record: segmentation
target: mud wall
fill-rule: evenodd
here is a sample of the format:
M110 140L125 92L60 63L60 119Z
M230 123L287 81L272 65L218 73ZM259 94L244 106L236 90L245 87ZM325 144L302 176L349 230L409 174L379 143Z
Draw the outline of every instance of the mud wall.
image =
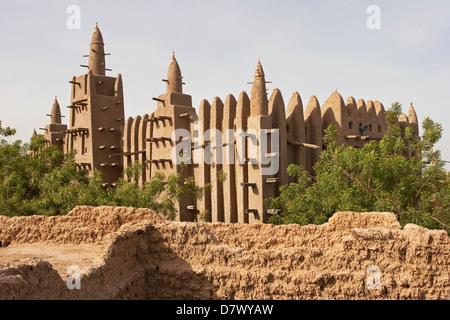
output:
M100 248L99 262L83 269L81 275L81 289L69 290L66 285L67 274L56 271L49 262L37 254L22 261L0 265L0 299L448 299L450 291L449 268L449 237L445 231L429 230L410 224L402 229L392 213L368 213L338 212L326 224L305 226L291 225L286 226L210 223L170 222L147 209L97 207L77 207L65 217L0 217L0 240L3 244L0 254L7 244L12 249L26 243L45 244L60 244L62 248L73 245L94 244ZM374 266L378 268L375 273L367 274Z

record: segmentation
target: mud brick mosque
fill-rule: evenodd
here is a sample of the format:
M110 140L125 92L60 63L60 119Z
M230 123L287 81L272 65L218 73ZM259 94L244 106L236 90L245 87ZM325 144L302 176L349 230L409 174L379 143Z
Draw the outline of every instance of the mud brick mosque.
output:
M105 54L102 34L96 25L91 42L88 57L87 73L71 79L70 117L68 125L62 124L60 107L56 97L50 115L51 121L44 129L44 137L49 145L54 145L64 152L76 151L75 160L80 168L99 171L103 174L105 187L113 187L126 168L137 162L142 163L142 175L136 182L142 185L160 171L166 175L177 173L184 177L194 177L196 185L203 186L210 183L212 187L206 191L203 199L195 199L185 196L177 202L177 221L197 221L200 214L208 211L211 222L242 223L257 223L266 222L269 216L278 212L266 208L262 200L277 195L279 187L291 181L286 171L289 164L301 165L313 175L313 166L318 160L323 147L322 133L331 123L337 127L337 142L358 148L368 141L381 139L387 128L384 105L377 101L356 100L350 96L346 102L336 90L321 106L316 96L312 96L304 109L302 100L298 92L294 92L286 107L280 90L274 89L269 99L266 87L265 73L259 60L257 64L250 96L243 90L237 99L230 93L223 102L218 96L210 102L202 100L197 111L192 105L191 96L183 92L183 79L180 67L173 53L165 80L166 92L152 99L158 104L155 112L125 119L124 110L124 98L121 73L114 77L106 76ZM411 127L418 137L418 121L416 113L411 103L408 114L401 114L398 123L401 128ZM178 142L190 146L181 150L180 155L187 156L191 161L182 166L173 156ZM264 169L276 163L276 173ZM175 132L187 133L188 139L184 136L174 137ZM226 180L218 179L218 175L224 173ZM206 154L213 161L203 161ZM227 129L234 135L226 135Z

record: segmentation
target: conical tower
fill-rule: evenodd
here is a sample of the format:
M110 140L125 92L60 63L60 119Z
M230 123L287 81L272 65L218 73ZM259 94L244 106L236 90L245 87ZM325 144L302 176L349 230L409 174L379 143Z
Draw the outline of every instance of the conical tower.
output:
M411 103L409 108L408 113L409 126L413 129L415 137L418 139L419 137L419 128L417 115L414 108L412 103Z
M105 62L105 55L104 48L103 37L97 23L92 36L90 47L88 68L94 75L98 75L105 76L105 69L106 71Z
M173 51L172 56L172 58L168 69L167 76L166 93L178 93L182 94L183 93L182 86L183 84L182 79L181 70L177 61L175 57L175 53Z
M254 76L253 86L252 87L250 103L250 117L261 115L268 115L268 103L266 86L265 75L260 60L258 60Z
M61 111L60 106L58 102L57 97L55 97L54 103L52 107L51 114L51 124L61 124Z

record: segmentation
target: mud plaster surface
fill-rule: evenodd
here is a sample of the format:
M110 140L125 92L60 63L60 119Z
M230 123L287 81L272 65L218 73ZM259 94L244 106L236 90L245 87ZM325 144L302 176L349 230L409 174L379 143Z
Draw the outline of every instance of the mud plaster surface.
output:
M34 216L8 218L0 215L0 240L4 246L0 248L0 299L449 299L450 288L449 265L449 237L445 231L426 229L410 224L402 228L393 214L376 212L369 213L337 212L326 224L302 226L295 225L275 226L267 224L252 225L242 224L174 222L165 220L149 209L79 206L65 216L57 217ZM69 290L66 285L67 267L75 264L81 268L81 290ZM380 267L380 289L367 289L368 268L373 265Z

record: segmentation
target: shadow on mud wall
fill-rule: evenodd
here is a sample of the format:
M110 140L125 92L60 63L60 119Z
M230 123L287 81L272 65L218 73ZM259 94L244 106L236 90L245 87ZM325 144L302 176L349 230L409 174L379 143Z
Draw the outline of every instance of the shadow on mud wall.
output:
M95 282L102 287L97 289L110 291L111 287L117 286L113 294L107 293L108 299L126 300L131 299L166 300L202 300L219 299L216 293L218 288L213 282L201 273L197 273L187 261L179 256L179 252L184 252L186 244L190 246L189 251L195 250L199 255L205 248L205 243L194 246L183 241L188 238L180 239L179 234L173 234L178 230L172 229L162 231L153 225L147 225L143 228L132 232L118 238L114 242L111 254L107 260L104 272L100 279L87 280L96 287ZM90 284L86 283L88 288L93 289Z
M67 285L67 276L58 274L49 262L39 258L29 258L12 267L0 269L0 298L14 300L38 300L42 299L59 300L83 300L87 299L98 300L194 300L199 299L204 300L217 299L217 287L201 273L197 273L188 262L179 255L189 247L189 254L202 255L206 243L193 244L188 242L188 236L180 237L180 232L175 228L161 230L150 224L145 224L131 230L127 230L114 235L104 263L94 267L81 275L80 289L69 289Z
M205 275L195 272L190 264L185 260L179 256L178 252L184 249L185 243L171 242L172 238L162 234L161 231L152 227L148 234L147 242L149 245L149 254L145 270L146 286L146 299L167 299L175 300L184 299L188 300L199 299L205 300L214 299L219 299L217 294L218 287L212 283L212 279L207 279ZM193 250L205 250L204 246L200 245Z
M60 294L66 289L65 284L57 272L48 261L42 259L30 257L22 262L10 268L0 268L0 300L37 300L60 299Z

